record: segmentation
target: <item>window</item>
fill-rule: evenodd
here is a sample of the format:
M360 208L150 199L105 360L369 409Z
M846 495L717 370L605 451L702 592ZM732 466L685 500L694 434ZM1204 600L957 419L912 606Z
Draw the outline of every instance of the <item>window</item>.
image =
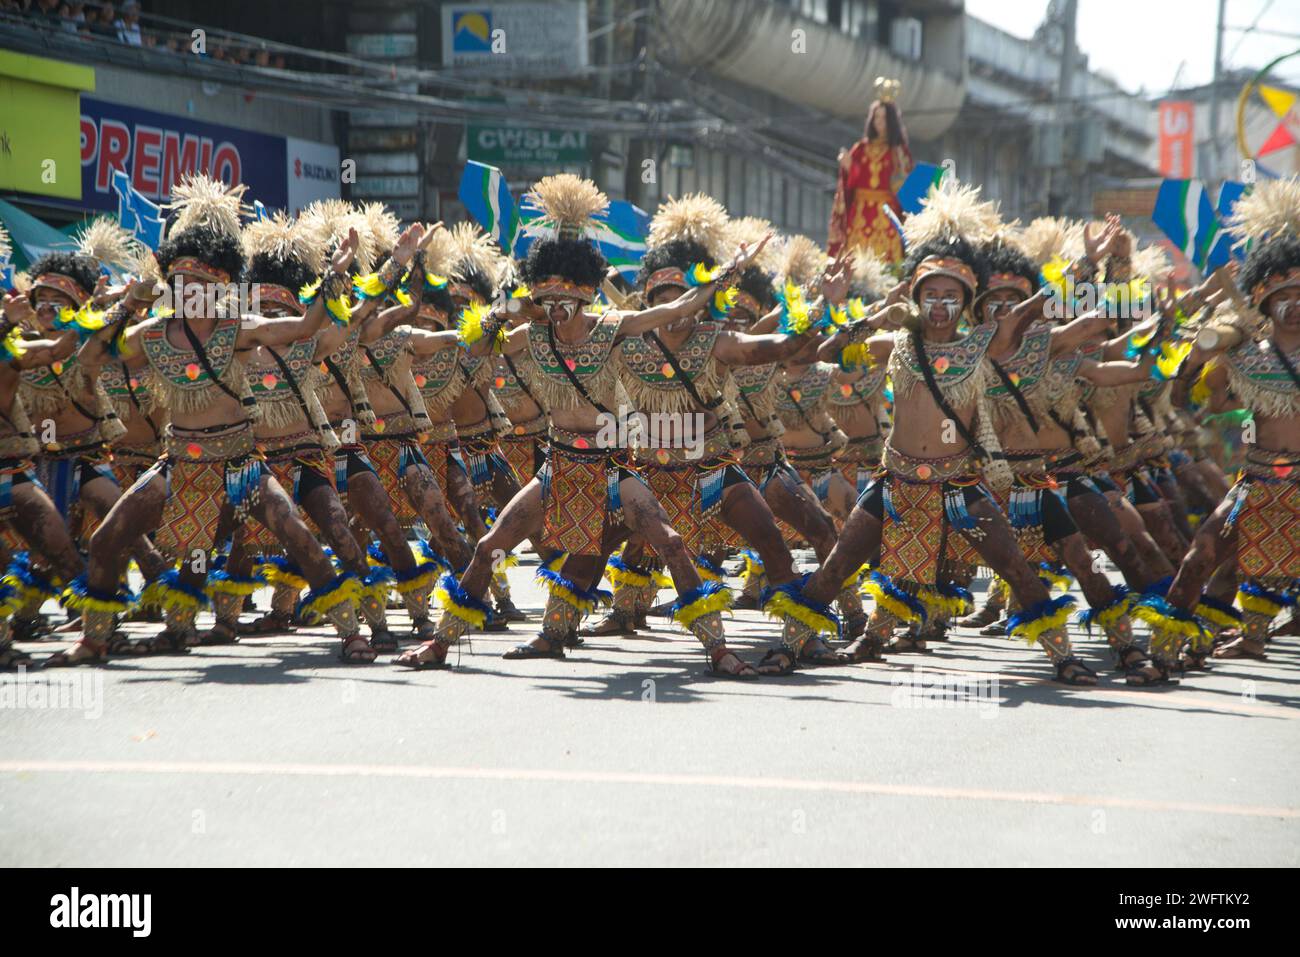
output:
M845 7L844 28L845 32L854 37L863 37L873 42L876 38L876 31L878 19L875 3L871 0L845 0Z

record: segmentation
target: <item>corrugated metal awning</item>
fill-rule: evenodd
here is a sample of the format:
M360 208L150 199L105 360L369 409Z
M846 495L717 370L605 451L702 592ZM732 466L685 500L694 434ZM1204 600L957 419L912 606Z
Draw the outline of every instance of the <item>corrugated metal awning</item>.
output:
M665 31L673 38L673 47L665 53L690 66L704 66L720 75L802 105L844 117L862 119L873 97L876 76L894 77L902 81L900 101L911 138L927 141L941 136L953 122L965 96L964 84L953 75L896 57L887 50L798 16L774 3L751 0L660 0ZM792 30L804 30L806 46L804 53L792 53Z

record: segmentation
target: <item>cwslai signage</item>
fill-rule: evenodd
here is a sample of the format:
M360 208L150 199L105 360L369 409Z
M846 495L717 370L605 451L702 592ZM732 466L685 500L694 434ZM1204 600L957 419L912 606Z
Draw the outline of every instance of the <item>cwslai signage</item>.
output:
M470 125L467 131L467 150L469 159L493 165L530 165L585 164L589 158L587 135L585 131L548 130L531 128Z

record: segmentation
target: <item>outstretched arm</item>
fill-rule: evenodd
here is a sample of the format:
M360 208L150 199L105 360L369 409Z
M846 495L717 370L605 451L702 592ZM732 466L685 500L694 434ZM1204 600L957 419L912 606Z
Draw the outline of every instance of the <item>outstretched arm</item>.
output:
M1082 314L1064 325L1051 329L1051 355L1055 357L1076 351L1104 338L1111 326L1111 319L1099 310L1094 310Z
M1081 360L1077 370L1078 375L1100 386L1106 387L1132 384L1147 381L1150 377L1150 370L1154 360L1148 356L1139 361L1113 361L1099 362L1088 359Z
M416 356L427 357L441 351L459 346L459 333L454 330L436 331L414 328L410 330L409 345Z
M360 344L371 345L399 326L408 323L418 314L420 304L418 300L414 300L408 305L396 304L372 316L363 323L359 337Z
M44 367L67 359L75 351L78 338L74 330L68 330L53 339L23 340L23 354L11 360L11 364L22 370Z
M716 338L713 354L726 365L737 366L759 365L787 360L799 352L806 343L804 337L781 334L757 335L735 332L723 332Z
M112 307L103 328L91 335L77 351L78 361L92 379L97 376L99 370L108 359L111 343L122 334L124 324L150 307L163 290L144 280L131 283L116 305ZM141 368L147 361L139 344L139 324L126 331L120 359L131 369ZM77 340L74 333L71 340ZM65 355L53 361L60 361Z
M617 335L617 339L638 336L706 308L717 286L716 281L691 288L672 302L640 311L622 314ZM761 251L771 237L765 236L752 251L744 244L731 262L717 272L720 280L740 273Z

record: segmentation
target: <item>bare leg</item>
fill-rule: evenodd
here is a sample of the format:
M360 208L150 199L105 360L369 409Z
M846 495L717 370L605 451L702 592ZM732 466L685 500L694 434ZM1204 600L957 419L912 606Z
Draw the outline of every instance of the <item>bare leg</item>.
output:
M402 485L415 511L422 518L437 542L440 550L456 567L463 568L471 557L471 547L455 526L433 472L427 465L416 464L408 467L402 475ZM449 475L455 470L449 468Z
M320 544L299 516L291 499L273 476L264 473L257 502L252 509L252 515L269 529L284 545L286 551L302 571L315 594L308 599L308 607L317 606L320 614L330 620L342 640L341 658L350 663L366 663L374 661L375 652L360 634L356 619L356 592L349 593L335 583L334 569ZM328 586L335 586L333 594L327 594Z
M1124 534L1133 544L1137 551L1140 560L1148 574L1154 574L1158 580L1173 576L1176 567L1161 549L1149 533L1141 515L1121 492L1107 491L1105 496L1121 526Z
M1135 544L1125 533L1119 520L1102 495L1088 492L1067 497L1067 504L1070 513L1083 534L1096 543L1118 567L1130 587L1139 590L1144 589L1162 577L1146 567Z

